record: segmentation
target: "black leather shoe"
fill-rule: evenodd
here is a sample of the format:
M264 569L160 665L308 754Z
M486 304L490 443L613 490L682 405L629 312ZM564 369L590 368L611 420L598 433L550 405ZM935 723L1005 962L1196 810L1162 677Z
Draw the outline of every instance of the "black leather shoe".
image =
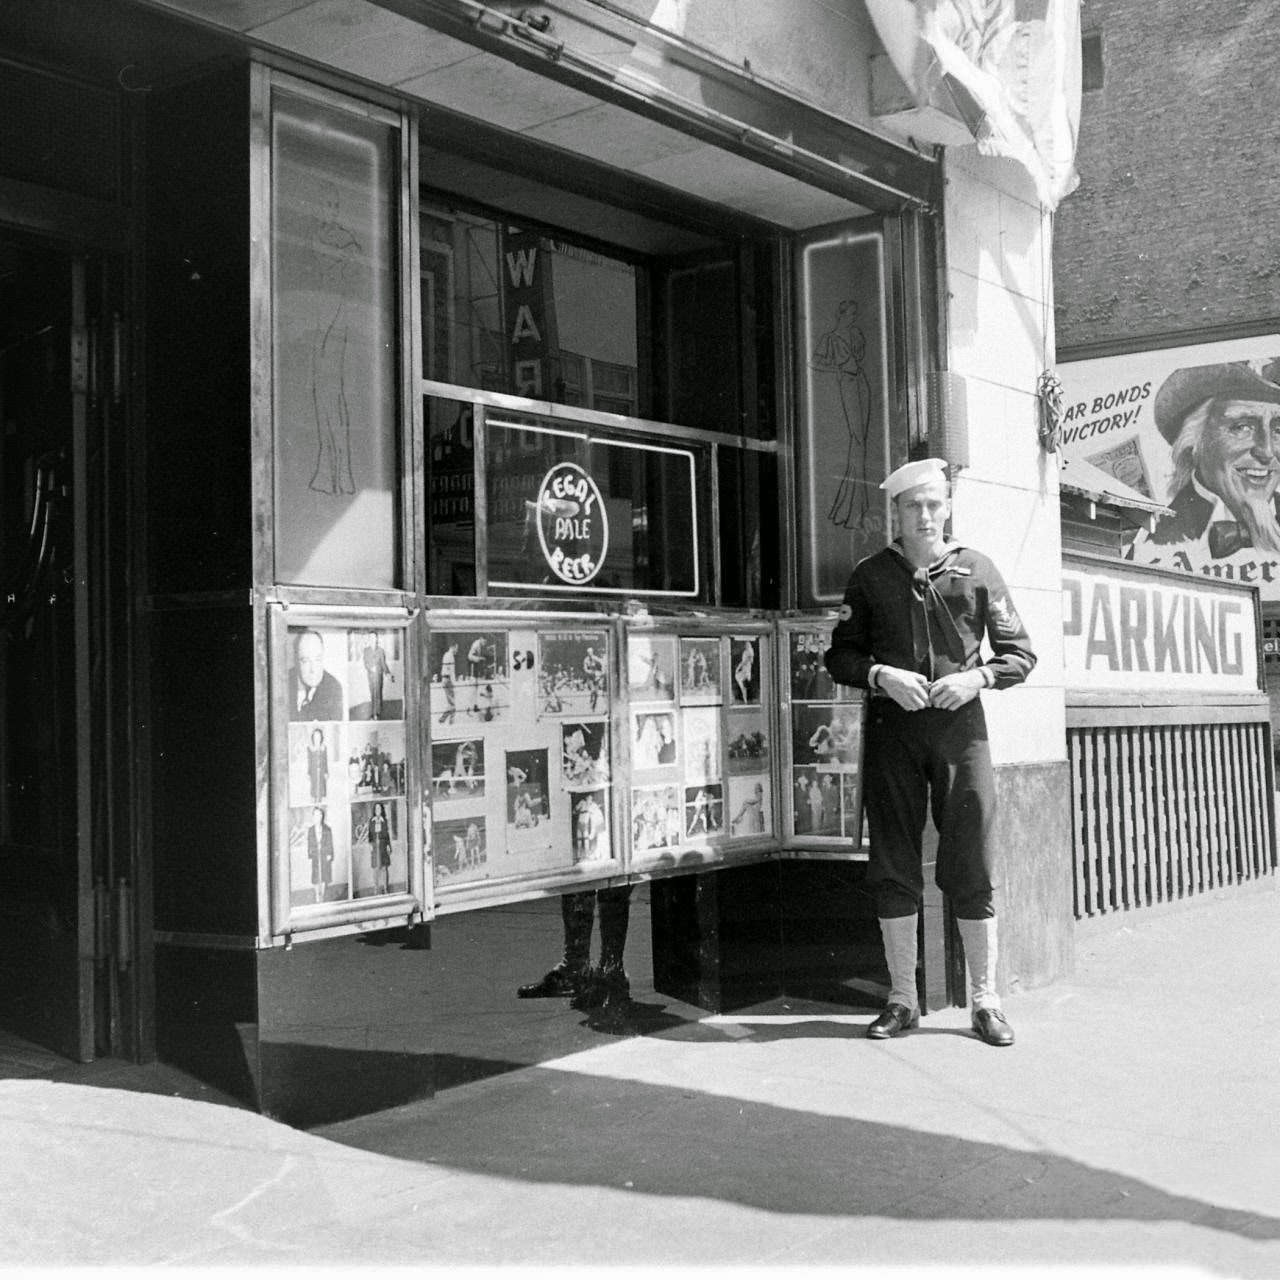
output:
M524 998L563 997L577 995L582 987L586 976L584 972L573 970L562 964L553 968L538 981L520 986L517 990L517 997Z
M919 1009L912 1010L899 1003L890 1003L885 1009L867 1028L866 1037L872 1039L887 1039L919 1026Z
M571 1002L571 1007L578 1010L587 1011L601 1007L611 1000L629 1001L629 980L622 970L602 970L597 968L592 970L585 977Z
M611 1034L623 1034L632 1029L633 1013L638 1007L632 1002L627 988L615 985L606 987L603 997L598 1006L592 1009L589 1014L588 1023L593 1029Z
M972 1029L987 1044L998 1047L1012 1045L1014 1041L1014 1031L999 1009L979 1008L972 1015Z

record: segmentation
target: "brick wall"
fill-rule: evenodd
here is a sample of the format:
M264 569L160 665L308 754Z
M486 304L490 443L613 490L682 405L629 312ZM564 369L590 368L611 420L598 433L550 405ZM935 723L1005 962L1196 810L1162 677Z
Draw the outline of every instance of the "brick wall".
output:
M1259 331L1280 328L1280 146L1275 145L1280 103L1275 44L1280 4L1230 0L1087 0L1083 13L1084 28L1102 33L1104 88L1084 94L1077 162L1082 185L1061 204L1056 220L1054 260L1058 354L1088 343L1116 342L1137 350L1164 335L1184 335L1189 342L1202 330L1234 325Z

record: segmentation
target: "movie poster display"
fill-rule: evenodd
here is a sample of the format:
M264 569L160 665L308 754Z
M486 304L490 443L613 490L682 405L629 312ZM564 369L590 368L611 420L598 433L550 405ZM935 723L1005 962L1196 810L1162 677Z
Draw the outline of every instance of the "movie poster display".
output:
M827 619L784 623L780 639L785 662L786 718L789 727L784 774L785 832L791 847L813 847L844 851L855 857L863 857L862 767L865 724L865 701L862 692L834 684L826 672L823 657L829 645L833 621Z
M364 927L397 911L411 919L426 900L452 911L573 882L768 853L781 832L830 841L846 839L859 804L859 705L821 681L822 638L795 633L780 670L773 626L751 623L717 633L710 622L661 630L579 615L518 619L488 611L438 612L417 623L330 617L318 606L275 615L276 714L283 719L274 774L283 803L276 814L275 912L279 932Z
M414 863L418 846L409 829L412 799L405 715L406 685L413 668L407 657L408 626L380 621L357 624L329 619L319 609L315 617L286 624L278 613L273 624L277 677L275 709L287 724L278 741L275 770L283 800L276 817L273 929L280 932L323 928L425 907L424 874Z
M636 630L627 634L627 721L630 758L631 854L633 866L703 858L720 849L726 855L736 841L760 840L774 833L771 722L770 633L682 634Z
M482 897L512 884L566 875L579 865L607 863L615 857L611 805L611 632L604 627L510 627L451 619L427 630L424 690L431 715L425 733L431 773L429 825L440 901L459 893Z

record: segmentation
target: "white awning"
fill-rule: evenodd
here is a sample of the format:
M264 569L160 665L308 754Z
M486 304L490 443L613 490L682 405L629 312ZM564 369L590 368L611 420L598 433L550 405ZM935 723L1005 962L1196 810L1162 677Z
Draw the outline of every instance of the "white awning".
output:
M1140 511L1149 515L1161 515L1171 512L1169 507L1146 496L1105 471L1082 459L1064 459L1060 474L1060 488L1083 495L1091 501L1111 506Z

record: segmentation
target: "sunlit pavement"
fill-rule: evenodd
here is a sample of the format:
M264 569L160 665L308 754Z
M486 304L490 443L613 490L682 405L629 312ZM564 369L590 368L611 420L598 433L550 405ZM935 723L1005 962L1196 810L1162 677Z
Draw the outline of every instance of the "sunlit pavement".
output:
M863 1039L867 1017L787 1001L608 1041L575 1054L444 1091L434 1099L303 1133L219 1102L167 1095L162 1068L145 1086L38 1078L0 1080L0 1262L8 1264L566 1264L832 1264L1108 1268L1125 1264L1232 1277L1280 1275L1280 1015L1280 899L1270 879L1265 890L1176 910L1127 928L1118 922L1081 938L1074 980L1007 999L1017 1045L993 1050L971 1035L964 1009L929 1015L919 1031L886 1043Z

